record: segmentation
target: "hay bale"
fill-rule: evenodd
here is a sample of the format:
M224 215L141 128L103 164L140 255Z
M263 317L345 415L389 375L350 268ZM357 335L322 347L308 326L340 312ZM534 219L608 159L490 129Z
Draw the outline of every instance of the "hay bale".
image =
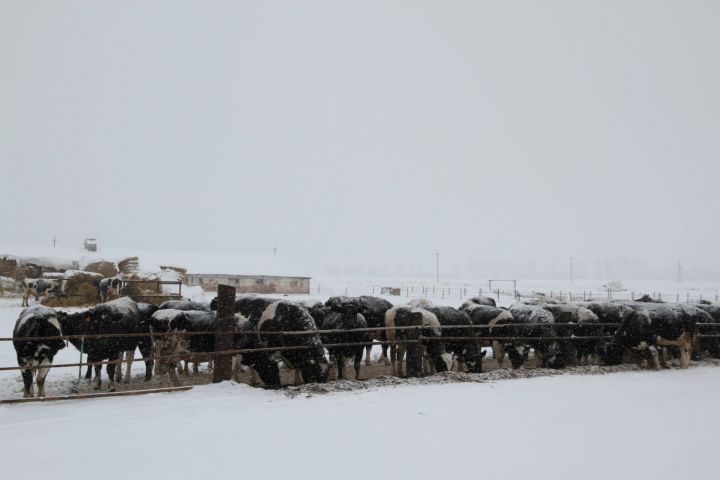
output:
M41 278L43 273L42 266L32 263L22 263L18 265L17 271L17 275L16 279L21 280L28 278Z
M160 265L161 270L171 270L176 272L180 274L183 279L187 273L187 269L185 268L175 266L165 265Z
M6 256L0 256L0 277L3 277L15 279L17 278L17 260L14 258Z
M158 283L159 277L154 274L147 274L142 276L136 275L129 279L124 277L124 280L129 280L124 285L122 292L123 295L129 296L134 299L137 297L152 295L156 295L161 293L161 287Z
M99 282L104 278L101 274L75 270L70 270L64 273L63 287L62 290L65 295L70 296L84 297L88 300L95 301L99 298Z
M140 272L139 263L139 257L128 257L118 262L117 267L118 265L119 270L124 278L129 278L138 277Z
M16 294L18 289L18 285L16 281L12 278L4 276L0 276L0 296L11 295Z
M114 262L106 261L101 260L89 263L83 268L84 271L89 272L97 273L102 275L103 277L108 278L117 276L119 274L119 270L117 266Z

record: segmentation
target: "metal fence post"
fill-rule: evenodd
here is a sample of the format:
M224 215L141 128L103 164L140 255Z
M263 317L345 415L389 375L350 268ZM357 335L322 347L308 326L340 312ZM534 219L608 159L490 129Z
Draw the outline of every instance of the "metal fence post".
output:
M217 298L218 299L216 325L215 326L215 351L222 351L231 350L233 346L233 339L236 289L230 286L219 284ZM227 354L216 355L214 359L213 380L213 384L231 379L232 369L232 356Z

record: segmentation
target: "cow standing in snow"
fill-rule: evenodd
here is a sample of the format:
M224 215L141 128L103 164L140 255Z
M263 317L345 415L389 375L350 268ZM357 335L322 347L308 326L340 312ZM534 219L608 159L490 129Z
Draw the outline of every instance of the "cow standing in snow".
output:
M331 368L337 364L336 379L343 379L345 359L352 358L355 371L355 380L360 380L360 367L365 345L372 345L372 337L368 331L356 331L360 329L366 329L368 325L363 315L359 313L360 307L355 301L349 300L336 305L326 312L319 323L321 330L333 330L333 333L323 333L321 337L324 344L328 345L349 344L345 345L327 347L330 356Z
M127 371L124 382L129 383L131 379L131 368L135 350L139 348L146 364L145 381L151 378L153 365L152 354L152 340L146 318L153 308L141 307L127 296L98 305L91 309L74 313L59 312L58 317L65 335L81 336L86 335L95 337L83 339L78 337L69 340L78 349L87 353L87 361L92 363L109 360L106 368L109 379L108 389L114 392L117 382L122 380L121 366L124 353L128 359ZM102 364L94 365L96 389L101 388L101 374ZM148 336L104 336L110 334L144 334Z
M478 337L496 337L509 336L513 333L508 328L491 328L495 326L513 324L513 319L512 315L507 309L474 303L464 309L470 317L472 325L481 326L487 326L490 328L484 329L476 329L474 334ZM493 357L496 361L499 368L502 368L505 356L505 342L496 340L491 341L493 352Z
M102 303L115 299L119 298L122 281L119 277L114 277L110 278L105 278L99 281L99 287L100 299Z
M38 388L37 397L45 397L45 379L49 371L50 366L57 351L65 347L65 342L60 339L46 339L42 337L49 337L62 336L62 329L54 309L39 305L36 305L22 310L13 330L13 343L17 356L18 366L23 367L22 374L24 386L24 398L33 397L33 375L36 371L36 381ZM29 340L22 338L34 338Z
M712 323L712 317L704 311L691 305L626 302L633 310L624 317L620 328L616 331L612 341L606 347L602 356L606 364L621 364L623 359L623 353L627 350L631 350L638 354L640 363L646 361L654 368L667 367L663 350L658 351L658 347L677 347L680 352L680 368L688 368L697 337L698 330L697 323Z
M21 287L23 290L22 307L29 307L29 299L32 295L37 302L40 297L46 297L51 294L55 294L57 295L61 293L60 282L56 279L29 279L27 278L22 281Z
M382 298L370 296L348 297L342 296L336 296L328 299L325 306L331 309L345 302L350 301L357 303L360 308L359 313L363 315L369 327L373 328L384 327L386 312L394 306L391 303ZM388 341L385 329L371 332L372 338L381 342L381 354L379 361L386 365L390 365L390 360L388 356ZM369 344L366 348L365 363L368 367L371 363L371 356L372 344Z
M508 352L514 368L519 368L526 357L529 349L533 349L536 361L536 367L560 369L568 365L570 355L566 342L554 338L559 337L554 316L548 311L539 306L518 303L511 306L509 310L513 318L514 329L513 336L526 337L545 337L545 340L533 339L521 341L516 341L512 344L507 344ZM522 356L517 349L518 345L523 347Z

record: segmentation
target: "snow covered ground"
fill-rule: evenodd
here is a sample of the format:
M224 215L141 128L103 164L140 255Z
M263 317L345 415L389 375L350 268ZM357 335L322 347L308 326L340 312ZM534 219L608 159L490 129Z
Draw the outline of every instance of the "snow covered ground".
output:
M604 375L564 375L473 383L405 385L321 394L309 390L267 391L229 382L197 386L190 392L133 397L0 406L0 464L4 479L27 474L65 479L89 470L107 479L134 477L195 478L201 475L219 478L292 476L298 478L334 475L347 479L399 475L403 478L450 478L468 475L507 479L584 478L676 478L681 475L711 477L720 467L720 458L715 454L714 431L720 417L716 404L720 394L720 367L704 366L683 370L627 372ZM48 377L49 394L66 393L77 373L77 369L54 369ZM9 336L19 310L19 299L0 300L0 331ZM3 398L20 398L22 388L18 372L1 372L0 389ZM0 344L0 364L8 366L16 364L11 343ZM61 351L56 362L76 362L79 353L71 347ZM141 375L145 366L135 363L135 376Z
M442 478L563 479L651 478L670 479L693 477L713 478L720 466L713 435L720 419L716 401L720 394L720 368L704 367L681 371L641 372L594 376L567 375L483 384L453 384L391 387L368 392L288 397L281 392L260 390L232 383L196 387L191 392L112 399L0 406L0 462L4 478L19 478L28 474L45 478L70 478L87 471L105 478L286 478L337 477L345 479L390 478Z

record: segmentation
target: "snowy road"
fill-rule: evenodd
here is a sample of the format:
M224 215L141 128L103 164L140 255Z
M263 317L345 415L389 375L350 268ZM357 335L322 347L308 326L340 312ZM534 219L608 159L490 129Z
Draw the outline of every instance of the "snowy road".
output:
M697 474L709 479L720 467L720 458L717 454L713 434L720 421L717 399L720 395L720 369L704 367L681 371L642 372L595 376L563 376L479 384L407 386L360 393L347 393L289 399L281 392L270 392L230 383L197 387L192 392L114 399L0 406L0 463L5 478L18 478L29 473L44 478L68 478L87 471L105 478L238 478L289 476L303 478L331 475L346 479L399 475L403 478L454 478L461 476L528 479L563 478L685 478Z

